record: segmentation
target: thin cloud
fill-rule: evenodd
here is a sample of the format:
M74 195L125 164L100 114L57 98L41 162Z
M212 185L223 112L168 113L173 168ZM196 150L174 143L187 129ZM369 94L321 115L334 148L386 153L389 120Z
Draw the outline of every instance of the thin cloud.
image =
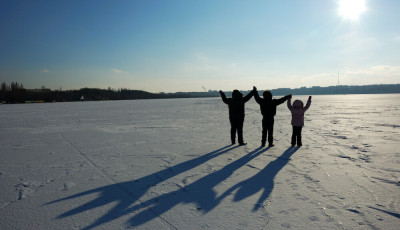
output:
M369 68L364 69L350 70L346 71L345 73L350 75L359 76L367 76L386 77L399 77L400 75L400 66L382 65L376 65L378 66L373 66Z
M202 53L198 53L193 55L193 59L191 61L183 63L182 66L182 70L185 72L194 72L192 73L198 72L215 71L217 70L217 66L215 65L215 61L210 60L210 58L204 54Z
M41 72L44 73L48 73L52 71L46 69L42 69Z
M113 67L112 72L117 73L122 73L125 72L119 69L114 68Z
M364 37L355 32L350 33L346 34L336 37L336 46L343 49L348 53L348 52L361 51L368 49L374 48L378 48L382 44L377 38L373 37Z
M314 86L328 86L337 85L339 80L339 84L344 85L357 85L380 84L398 84L400 75L400 66L392 65L376 65L363 68L359 68L349 67L339 72L339 79L338 78L338 72L324 73L318 73L310 75L290 75L273 79L279 84L274 84L274 81L269 81L267 86L265 87L270 89L283 87L296 88L303 86L309 87Z

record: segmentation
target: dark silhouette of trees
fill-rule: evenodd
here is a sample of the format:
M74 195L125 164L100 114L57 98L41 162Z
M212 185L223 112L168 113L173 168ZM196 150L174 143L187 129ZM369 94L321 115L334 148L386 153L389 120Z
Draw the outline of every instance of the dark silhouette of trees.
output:
M26 90L24 89L23 85L18 83L19 82L13 82L9 85L8 85L4 82L2 82L1 86L0 101L3 103L24 103L25 101L25 94Z
M323 87L318 86L308 87L310 88L304 87L294 89L286 88L281 88L270 90L272 94L277 96L290 94L297 95L324 95L347 94L379 94L396 93L400 93L400 84L383 84L379 85L372 85L354 86L342 85Z
M111 100L125 100L148 99L181 98L219 97L219 92L210 90L206 92L200 92L152 93L140 90L122 89L115 90L110 87L106 89L92 88L82 88L78 90L63 90L60 88L55 90L51 90L43 86L39 89L25 89L21 83L13 82L9 85L2 81L0 88L0 103L16 103L39 102L55 102L80 101L83 96L86 101ZM400 93L400 84L388 84L384 85L349 86L344 85L325 87L314 86L309 88L305 87L294 89L286 88L282 88L270 90L273 95L278 96L289 94L300 95L343 94L373 94L396 93ZM231 92L226 92L227 96L231 96ZM241 91L246 94L251 91Z
M110 87L106 89L92 88L82 88L78 90L67 90L57 89L52 91L43 86L39 89L24 89L22 84L12 82L11 85L7 85L4 81L0 88L0 103L20 103L43 102L55 102L78 101L83 97L85 101L114 100L125 100L148 99L177 98L206 97L214 97L220 95L216 92L196 92L160 93L152 93L140 90L122 89L115 90Z

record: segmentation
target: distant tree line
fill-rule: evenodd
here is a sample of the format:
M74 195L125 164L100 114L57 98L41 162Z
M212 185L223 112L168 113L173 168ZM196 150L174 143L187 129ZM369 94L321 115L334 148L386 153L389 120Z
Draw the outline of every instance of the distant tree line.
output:
M88 101L111 100L124 100L147 99L180 98L218 97L220 96L218 91L212 90L200 92L152 93L140 90L120 89L116 90L109 87L108 89L88 88L82 88L78 90L51 90L43 86L39 89L25 89L21 83L13 82L9 85L4 82L1 84L0 97L0 103L18 103L41 102L55 102L78 101L83 100ZM303 87L295 89L285 88L281 88L270 90L272 94L276 96L289 94L300 95L349 94L375 94L400 93L400 84L386 84L384 85L348 86L343 85L326 87L313 86L309 88ZM231 96L231 92L226 92L227 96ZM243 91L243 93L247 93L251 91Z
M378 85L371 85L355 86L341 85L325 87L315 86L309 88L305 87L298 88L294 89L286 88L281 88L270 90L273 95L285 95L289 94L298 95L323 95L346 94L389 94L400 93L400 84L382 84Z
M212 97L219 96L218 91L200 92L188 92L166 93L152 93L140 90L120 89L116 90L110 88L106 89L92 88L82 88L78 90L52 90L48 89L43 86L39 89L25 89L22 84L12 82L10 86L4 82L1 84L0 101L2 103L23 103L46 102L56 102L79 101L83 100L88 101L111 100L124 100L147 99L177 98L206 97Z
M0 102L5 103L20 103L25 101L25 90L22 84L20 84L17 82L13 82L9 85L4 82L2 84L1 82L0 101Z

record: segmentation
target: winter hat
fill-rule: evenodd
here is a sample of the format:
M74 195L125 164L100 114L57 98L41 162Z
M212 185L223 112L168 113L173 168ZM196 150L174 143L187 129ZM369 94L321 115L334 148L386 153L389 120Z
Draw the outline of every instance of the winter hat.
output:
M238 90L234 90L232 93L232 98L239 98L243 97L243 94Z
M303 102L300 100L295 100L293 104L293 107L298 108L303 108Z
M271 100L272 100L272 93L269 91L264 91L263 94L264 99Z

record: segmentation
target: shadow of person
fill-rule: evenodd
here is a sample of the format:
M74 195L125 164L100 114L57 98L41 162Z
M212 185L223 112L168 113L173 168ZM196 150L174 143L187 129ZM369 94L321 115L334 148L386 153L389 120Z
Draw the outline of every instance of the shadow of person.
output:
M136 211L145 208L147 208L131 218L130 225L134 227L141 225L155 218L160 217L164 213L181 203L196 203L196 209L205 213L209 212L219 204L221 200L216 200L216 193L213 188L232 175L235 171L249 162L256 157L269 149L269 148L263 149L260 147L231 163L225 166L221 169L205 176L194 182L182 188L172 192L155 197L139 205L132 207L129 211ZM165 224L166 220L162 219Z
M252 211L257 211L263 204L263 203L270 195L273 189L274 185L274 179L281 169L289 162L290 158L299 148L295 148L289 147L284 153L275 160L271 162L264 168L254 176L233 186L221 195L218 199L222 199L236 190L238 190L234 196L234 201L237 202L242 200L253 195L262 190L264 190L262 194L255 205Z
M380 211L384 213L400 219L400 214L398 213L396 213L385 210L379 208L371 207L373 206L368 206L369 208L374 209Z
M98 219L92 224L83 229L90 229L105 223L129 213L130 212L126 209L137 202L142 203L140 199L149 189L151 187L180 174L190 170L212 159L239 147L240 146L235 146L229 145L187 161L135 180L119 183L109 176L105 175L111 180L116 183L83 192L67 197L46 203L45 205L49 205L68 200L74 199L92 194L99 194L96 198L86 203L59 215L56 218L60 219L81 213L115 202L117 204L113 208L104 215Z
M400 181L389 180L381 178L375 177L371 177L371 178L379 180L383 182L397 186L400 186Z

